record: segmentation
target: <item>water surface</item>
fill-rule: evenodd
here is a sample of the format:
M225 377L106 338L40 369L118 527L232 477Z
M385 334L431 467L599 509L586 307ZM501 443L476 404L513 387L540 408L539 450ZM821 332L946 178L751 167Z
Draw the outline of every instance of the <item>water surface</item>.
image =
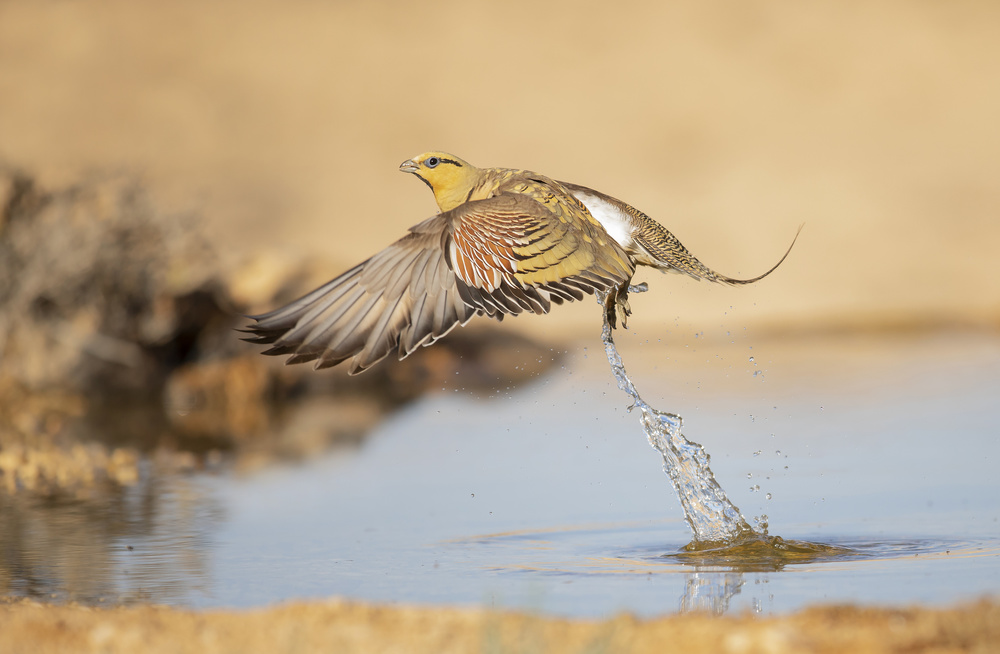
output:
M70 506L4 510L5 530L15 512L26 543L16 565L6 558L6 593L92 602L149 601L198 607L263 605L293 599L341 596L373 601L523 608L565 615L600 616L623 610L649 615L688 609L786 611L817 602L941 605L1000 592L1000 421L993 408L1000 391L1000 339L964 334L902 339L832 339L785 345L739 341L675 347L618 337L628 369L650 404L685 415L685 434L706 446L717 479L746 517L767 515L771 534L844 547L845 554L803 564L687 559L679 555L692 536L660 463L615 385L600 345L573 349L551 373L515 390L481 398L461 390L461 380L389 417L356 449L339 450L300 465L273 466L248 474L221 472L164 478L124 492L111 530ZM68 525L77 540L69 543L55 523ZM80 554L99 561L81 574Z

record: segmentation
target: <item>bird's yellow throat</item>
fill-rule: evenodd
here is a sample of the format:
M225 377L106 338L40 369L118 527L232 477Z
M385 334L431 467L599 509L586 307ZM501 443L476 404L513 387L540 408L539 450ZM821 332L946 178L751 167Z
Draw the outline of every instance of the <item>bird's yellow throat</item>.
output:
M468 200L471 192L482 177L482 171L456 156L447 153L432 151L417 156L403 163L400 167L402 171L414 174L426 183L433 191L437 204L442 212L452 210Z

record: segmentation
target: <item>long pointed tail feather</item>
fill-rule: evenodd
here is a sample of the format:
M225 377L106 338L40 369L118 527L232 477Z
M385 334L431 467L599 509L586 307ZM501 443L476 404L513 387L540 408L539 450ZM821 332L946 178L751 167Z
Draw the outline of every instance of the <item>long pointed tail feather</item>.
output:
M756 282L766 277L776 270L785 260L791 251L804 225L800 225L791 243L781 258L767 271L754 277L746 279L732 278L717 272L703 264L686 249L674 235L657 223L647 218L647 223L643 225L644 229L636 238L636 243L646 256L646 260L642 262L665 271L684 273L696 279L705 279L710 281L732 285L743 285Z

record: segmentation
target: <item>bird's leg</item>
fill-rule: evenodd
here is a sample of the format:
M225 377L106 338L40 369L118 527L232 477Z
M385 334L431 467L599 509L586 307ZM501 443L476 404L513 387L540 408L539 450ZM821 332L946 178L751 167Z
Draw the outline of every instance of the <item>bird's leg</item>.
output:
M644 282L640 284L632 285L626 283L616 289L607 292L603 296L603 302L605 309L608 322L612 329L617 328L617 320L620 315L621 323L623 328L627 328L627 319L631 314L631 310L628 298L628 293L639 293L648 291L648 284Z
M627 319L631 314L631 308L628 299L628 285L623 285L616 294L615 301L623 329L627 328Z
M603 298L607 322L613 331L617 326L617 317L616 308L618 292L613 290L611 291L607 291Z
M631 308L628 299L628 295L630 288L628 282L617 288L614 297L614 304L621 321L622 328L627 328L627 319L631 314Z

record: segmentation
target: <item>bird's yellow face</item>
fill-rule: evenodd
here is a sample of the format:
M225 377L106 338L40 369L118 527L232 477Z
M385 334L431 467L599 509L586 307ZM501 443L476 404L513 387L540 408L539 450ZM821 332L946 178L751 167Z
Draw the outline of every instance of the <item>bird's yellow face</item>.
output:
M405 161L400 166L401 171L414 174L430 187L441 210L448 211L464 203L480 176L480 170L454 155L441 152L428 152Z

